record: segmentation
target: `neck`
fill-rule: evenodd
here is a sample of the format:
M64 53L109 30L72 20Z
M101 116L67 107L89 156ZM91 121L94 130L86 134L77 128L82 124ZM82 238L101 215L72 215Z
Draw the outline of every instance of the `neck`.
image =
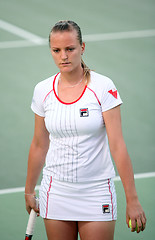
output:
M70 85L74 85L78 83L83 77L83 69L81 66L79 70L79 68L73 71L69 72L61 72L61 81L67 85L67 84Z

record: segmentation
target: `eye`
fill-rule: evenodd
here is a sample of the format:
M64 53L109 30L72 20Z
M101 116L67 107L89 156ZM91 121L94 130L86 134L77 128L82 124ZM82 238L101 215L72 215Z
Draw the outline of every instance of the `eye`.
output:
M59 49L53 49L54 54L55 53L58 53L59 51Z
M66 50L70 52L74 51L75 48L69 48Z

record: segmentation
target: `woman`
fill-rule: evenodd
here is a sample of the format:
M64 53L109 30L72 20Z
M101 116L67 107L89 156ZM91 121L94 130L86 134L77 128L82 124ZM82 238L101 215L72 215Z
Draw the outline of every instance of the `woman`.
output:
M136 229L136 221L138 225L138 232L145 230L146 220L145 214L139 202L135 186L132 166L123 137L122 133L120 111L121 99L112 81L106 77L91 71L85 64L81 58L85 49L85 45L82 41L81 32L79 27L74 21L59 21L52 29L49 37L51 53L56 64L60 70L59 73L39 83L35 88L33 99L31 107L35 114L35 125L34 136L31 145L29 155L27 177L25 191L26 208L29 213L32 208L43 217L47 234L49 240L75 240L79 231L81 240L112 240L114 236L115 222L117 218L117 210L115 189L113 179L115 173L110 154L111 153L114 160L123 184L125 192L127 205L126 210L126 221L129 228L129 218L132 222L132 232ZM46 164L43 170L43 177L40 190L40 209L35 208L35 188L39 176L46 160Z

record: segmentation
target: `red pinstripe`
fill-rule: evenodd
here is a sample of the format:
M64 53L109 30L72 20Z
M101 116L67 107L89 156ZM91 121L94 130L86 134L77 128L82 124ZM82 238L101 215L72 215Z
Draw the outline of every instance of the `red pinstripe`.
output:
M51 188L52 180L52 175L51 177L48 191L47 192L47 197L46 210L45 218L47 218L48 210L49 197L49 193Z
M54 90L52 89L45 97L43 101L44 102L49 94Z
M93 92L99 104L100 106L101 104L96 94L93 90L88 87L87 87L89 90Z
M110 179L108 179L109 191L111 195L111 199L112 209L112 220L114 220L113 209L113 205L112 194L110 186Z
M54 84L57 77L59 73L58 72L54 78L53 84L53 88L54 88ZM43 101L44 102L49 94L54 90L52 89L45 97Z

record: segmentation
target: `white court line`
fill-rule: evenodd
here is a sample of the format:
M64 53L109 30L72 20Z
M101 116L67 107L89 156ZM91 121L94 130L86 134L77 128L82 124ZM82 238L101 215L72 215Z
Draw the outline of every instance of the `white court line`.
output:
M136 38L153 37L155 36L155 29L151 29L147 30L131 31L125 32L121 32L109 33L97 34L85 35L84 37L84 41L88 42L97 41L113 40Z
M0 191L0 195L8 194L13 193L24 192L25 188L24 187L20 187L18 188L2 189ZM149 173L145 173L135 174L134 177L136 179L142 179L155 177L155 172L147 172ZM114 181L120 181L120 177L118 176L117 175L114 179ZM39 190L39 187L41 186L37 185L35 189L35 190Z
M45 45L49 44L46 42L48 41L44 39L43 41L42 39L42 42L36 44L36 43L32 41L24 40L10 41L0 42L0 49L14 48L29 47L34 46Z
M0 19L0 28L11 33L23 38L27 40L36 44L38 44L42 43L43 40L44 42L44 39L40 37L25 30L9 23Z
M24 192L25 188L26 187L19 187L17 188L3 189L0 190L0 195L8 194L13 193ZM39 187L41 186L37 185L35 189L35 190L39 190Z
M134 174L134 179L143 179L148 178L155 177L155 172L150 172L146 173ZM114 179L114 181L120 181L121 180L119 176L116 176Z
M152 29L148 30L133 31L123 32L108 33L98 34L93 34L85 35L83 36L83 40L86 42L90 42L103 41L112 40L131 39L137 38L154 37L155 35L155 29ZM15 48L26 47L42 45L47 45L48 43L48 39L42 38L26 31L20 28L14 27L16 26L10 25L15 29L20 29L19 33L24 32L25 35L23 35L21 36L28 40L26 40L20 41L22 40L16 41L10 41L0 42L0 49ZM15 30L14 33L15 34L19 36ZM10 30L10 29L11 28L7 29ZM0 26L1 28L1 23Z

